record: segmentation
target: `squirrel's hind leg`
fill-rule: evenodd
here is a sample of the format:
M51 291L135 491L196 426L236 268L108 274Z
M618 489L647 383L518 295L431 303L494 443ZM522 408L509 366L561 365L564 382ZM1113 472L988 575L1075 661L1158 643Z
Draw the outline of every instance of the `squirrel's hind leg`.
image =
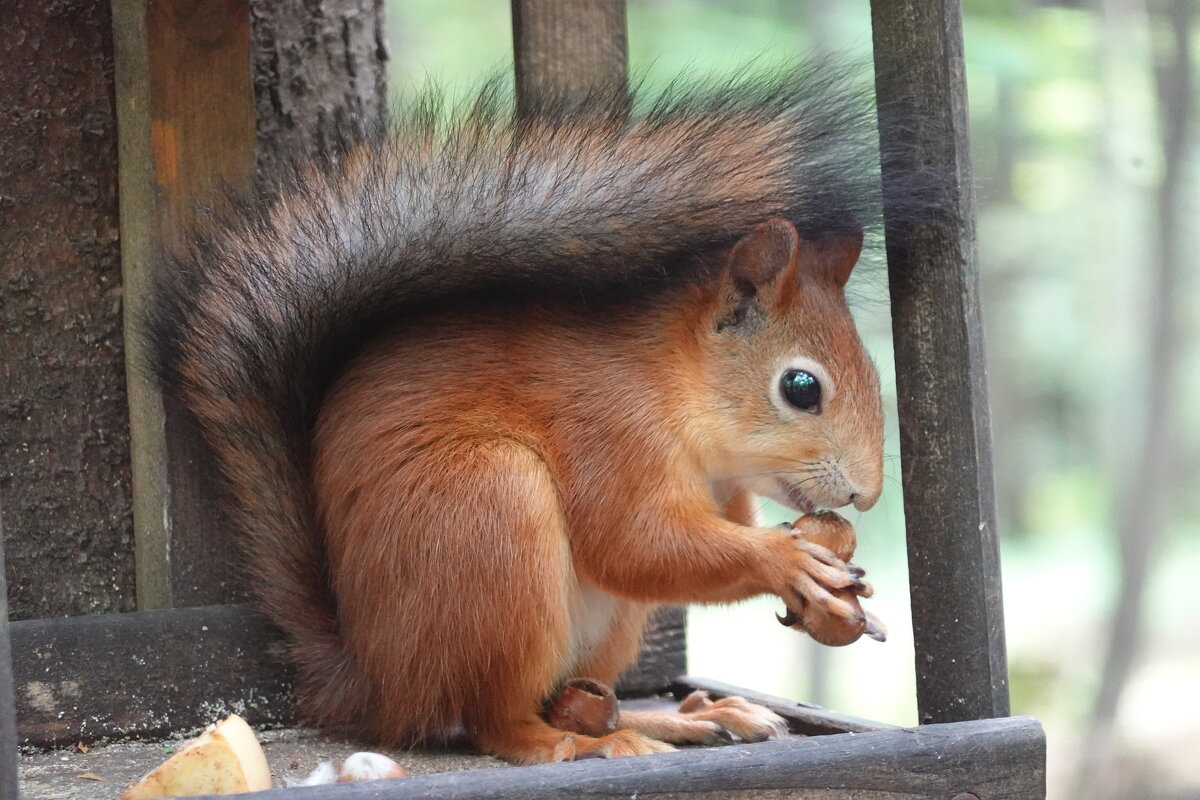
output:
M361 711L374 740L405 744L417 737L436 738L464 723L468 731L505 724L537 708L561 674L569 647L570 551L554 482L543 462L530 449L508 440L479 436L442 439L430 458L413 447L393 446L365 459L352 448L364 438L344 429L325 449L321 466L331 561L342 614L342 634L361 678L372 688L372 702Z

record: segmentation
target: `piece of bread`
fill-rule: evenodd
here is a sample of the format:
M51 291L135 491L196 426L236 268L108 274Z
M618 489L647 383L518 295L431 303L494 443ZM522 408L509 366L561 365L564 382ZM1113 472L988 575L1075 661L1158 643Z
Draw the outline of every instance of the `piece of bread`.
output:
M154 798L183 797L210 794L230 794L271 789L271 777L264 754L252 729L240 716L232 715L217 724L209 727L201 736L187 744L170 758L123 793L119 800L150 800Z

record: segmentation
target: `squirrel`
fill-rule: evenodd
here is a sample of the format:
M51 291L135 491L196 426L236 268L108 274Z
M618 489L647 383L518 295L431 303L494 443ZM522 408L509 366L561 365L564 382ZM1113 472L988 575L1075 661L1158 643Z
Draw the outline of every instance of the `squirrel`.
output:
M680 743L767 739L786 730L782 718L739 698L690 705L690 712L622 712L616 732L595 738L553 729L538 713L555 686L580 675L611 684L635 660L645 622L658 604L724 603L767 593L811 603L838 617L855 613L831 592L855 584L861 572L785 528L758 525L756 496L805 512L848 505L867 511L881 493L883 431L879 379L854 326L843 292L880 199L873 109L844 71L815 66L768 77L673 88L632 117L624 88L518 119L494 87L449 118L423 103L389 128L279 174L253 200L234 203L162 266L148 327L158 379L195 417L220 464L260 607L285 636L301 714L319 725L353 726L378 744L408 746L465 731L475 748L518 764L658 752Z

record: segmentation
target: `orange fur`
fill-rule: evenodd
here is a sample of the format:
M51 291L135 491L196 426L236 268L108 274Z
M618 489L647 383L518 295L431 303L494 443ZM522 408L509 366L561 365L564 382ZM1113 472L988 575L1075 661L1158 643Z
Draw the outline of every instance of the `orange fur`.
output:
M881 490L882 423L877 378L856 334L840 290L859 250L855 241L804 242L789 224L775 219L759 227L733 249L727 271L716 281L660 292L621 307L530 300L514 308L460 307L393 329L370 343L342 374L323 403L315 430L313 483L318 515L325 534L342 641L361 692L336 700L380 742L406 743L446 733L462 723L478 747L520 763L555 760L593 751L613 755L661 750L654 737L691 742L718 723L682 717L623 717L623 730L602 739L564 735L538 719L539 705L559 682L582 674L611 683L635 658L642 628L653 604L727 601L839 584L838 570L820 570L790 532L752 526L755 492L795 505L871 507ZM779 368L797 356L819 363L833 380L819 415L780 408L775 383ZM345 690L315 677L308 690L326 697ZM738 710L706 711L715 720Z

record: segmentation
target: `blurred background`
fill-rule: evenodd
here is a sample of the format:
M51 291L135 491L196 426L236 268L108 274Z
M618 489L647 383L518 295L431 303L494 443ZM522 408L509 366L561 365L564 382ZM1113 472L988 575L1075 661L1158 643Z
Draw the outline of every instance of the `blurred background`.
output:
M1036 715L1048 731L1050 798L1200 798L1200 491L1200 404L1187 400L1200 394L1200 288L1197 283L1200 170L1196 76L1200 46L1200 4L1192 0L964 0L964 20L999 510L1013 713ZM886 645L865 640L840 650L821 648L776 624L770 600L690 612L690 672L907 726L917 722L894 412L889 439L889 487L877 508L856 518L860 544L856 560L867 567L877 590L871 606L892 628ZM869 14L866 1L629 0L630 64L652 89L679 73L707 74L754 62L760 69L808 53L870 54ZM511 66L510 4L501 0L388 0L393 93L400 97L432 79L461 91ZM859 280L861 325L891 396L894 388L884 276L878 271Z

